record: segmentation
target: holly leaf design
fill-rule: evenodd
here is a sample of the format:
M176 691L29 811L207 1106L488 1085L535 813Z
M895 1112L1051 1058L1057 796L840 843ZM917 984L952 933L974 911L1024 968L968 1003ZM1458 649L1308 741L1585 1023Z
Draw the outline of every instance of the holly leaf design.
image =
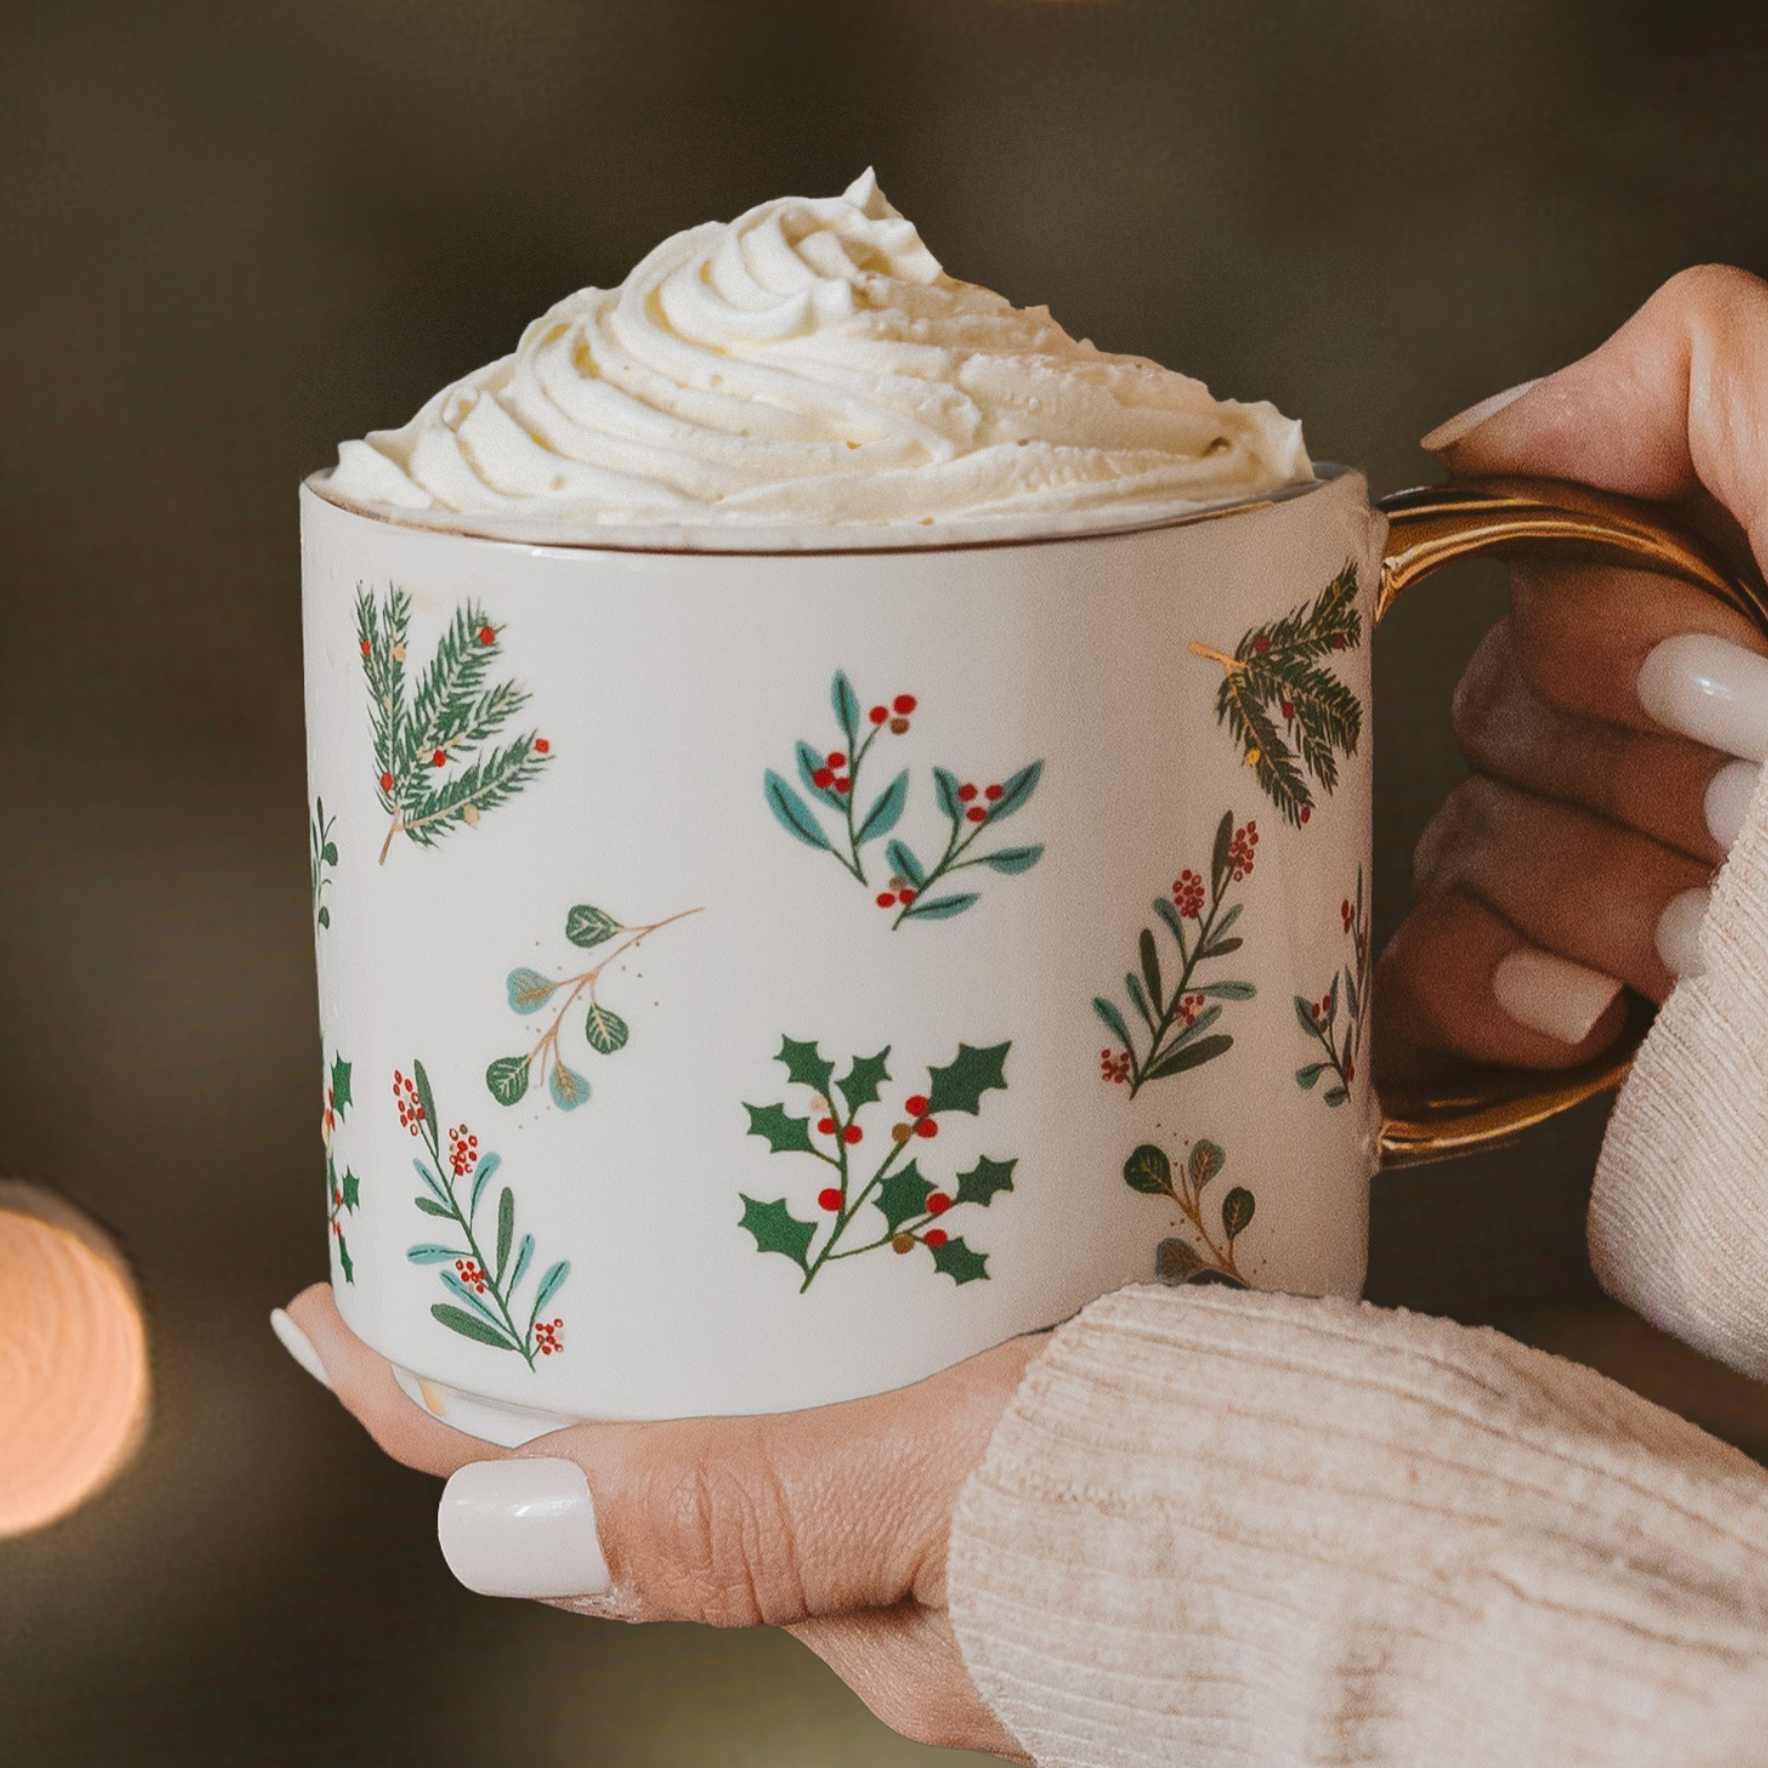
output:
M337 1056L332 1062L329 1089L332 1108L341 1119L352 1102L352 1064Z
M530 1080L530 1056L518 1055L494 1060L487 1068L485 1078L489 1090L498 1102L506 1106L513 1106L525 1096Z
M339 1257L341 1269L346 1283L353 1285L354 1277L354 1265L345 1242L340 1235L335 1241Z
M549 1081L551 1096L561 1110L568 1111L577 1109L589 1100L591 1089L588 1080L555 1057Z
M749 1133L768 1140L772 1152L815 1152L810 1134L809 1119L789 1116L781 1102L760 1107L745 1103L744 1108L749 1114Z
M970 1248L962 1237L957 1237L930 1249L936 1269L954 1280L958 1286L988 1277L987 1256Z
M355 1212L359 1206L360 1180L347 1166L339 1184L342 1199L340 1207L349 1212Z
M437 1321L463 1337L504 1350L514 1350L518 1348L505 1332L489 1322L449 1303L434 1303L431 1308L432 1315Z
M1252 1221L1255 1211L1255 1200L1253 1194L1244 1187L1235 1187L1224 1197L1221 1212L1223 1227L1230 1241L1238 1237Z
M1170 1284L1184 1284L1203 1268L1203 1258L1190 1243L1180 1238L1165 1238L1157 1245L1155 1259L1155 1273L1157 1280Z
M513 1010L522 1015L530 1015L541 1010L560 985L557 981L529 968L517 968L508 975L506 987L509 1004Z
M593 1001L588 1010L586 1025L586 1035L591 1048L600 1054L612 1054L626 1045L631 1031L623 1017Z
M592 948L603 943L625 929L615 918L598 907L580 904L572 907L568 912L565 927L565 936L571 943L582 948Z
M956 1056L950 1065L930 1067L929 1114L935 1115L948 1111L961 1111L978 1116L982 1092L990 1090L1006 1090L1004 1063L1011 1046L1010 1040L994 1046L976 1047L960 1042Z
M921 1175L916 1161L912 1159L878 1185L873 1201L884 1214L888 1228L893 1234L905 1222L925 1214L926 1199L933 1194L935 1187Z
M886 1062L889 1054L889 1045L874 1057L854 1057L849 1072L835 1082L847 1104L850 1114L856 1113L863 1106L876 1102L880 1095L881 1083L889 1078Z
M1146 1195L1174 1196L1171 1161L1165 1152L1154 1144L1142 1144L1135 1149L1124 1165L1123 1174L1126 1183L1131 1189Z
M983 1156L972 1169L959 1175L955 1197L957 1203L974 1203L986 1207L998 1193L1013 1190L1013 1176L1017 1163L1016 1159L1002 1162Z
M1206 1138L1201 1138L1192 1145L1187 1160L1188 1173L1192 1186L1200 1192L1221 1172L1226 1162L1226 1153L1218 1144Z
M815 1224L793 1217L784 1199L764 1203L740 1193L744 1207L740 1225L754 1237L759 1251L778 1253L788 1258L808 1273L808 1250L815 1233Z
M795 1083L811 1087L819 1097L829 1098L833 1084L833 1062L822 1057L816 1041L802 1042L783 1036L781 1048L775 1058L786 1067L789 1079Z
M807 805L777 772L767 769L765 776L765 795L770 809L781 826L806 845L819 850L831 851L831 844Z

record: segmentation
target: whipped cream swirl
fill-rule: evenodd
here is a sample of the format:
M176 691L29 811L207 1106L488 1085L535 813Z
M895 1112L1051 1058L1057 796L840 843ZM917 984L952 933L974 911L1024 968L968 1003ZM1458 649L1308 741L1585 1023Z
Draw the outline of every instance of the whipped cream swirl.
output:
M612 530L637 530L642 544L744 545L794 530L821 531L798 544L898 544L1118 525L1269 493L1313 478L1300 427L1269 404L1214 400L1203 384L1139 357L1110 354L1069 336L1043 308L1017 309L997 293L950 278L867 172L837 199L765 202L732 222L687 229L654 249L616 290L581 289L527 327L516 351L436 394L406 426L342 444L336 469L315 483L325 495L410 520L536 540L613 540Z

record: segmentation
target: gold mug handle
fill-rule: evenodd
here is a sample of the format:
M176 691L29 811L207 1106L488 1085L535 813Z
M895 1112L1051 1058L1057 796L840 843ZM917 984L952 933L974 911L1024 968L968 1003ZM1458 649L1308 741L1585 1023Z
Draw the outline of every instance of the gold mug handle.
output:
M1374 616L1379 621L1402 594L1449 562L1468 557L1542 553L1659 572L1703 589L1768 632L1768 588L1754 568L1729 563L1711 544L1669 520L1654 506L1577 484L1545 479L1494 477L1397 492L1376 503L1390 522ZM1650 1004L1633 997L1624 1031L1614 1047L1586 1064L1549 1074L1486 1067L1466 1069L1438 1080L1381 1087L1380 1151L1384 1167L1421 1162L1491 1144L1620 1084L1655 1014Z

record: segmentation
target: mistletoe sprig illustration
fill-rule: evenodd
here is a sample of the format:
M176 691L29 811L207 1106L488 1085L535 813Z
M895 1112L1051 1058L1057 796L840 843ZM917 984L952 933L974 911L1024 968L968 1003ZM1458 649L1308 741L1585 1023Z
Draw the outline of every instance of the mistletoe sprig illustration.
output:
M939 1133L941 1116L955 1111L979 1116L984 1092L1006 1089L1004 1065L1011 1043L978 1048L961 1042L951 1064L929 1067L926 1091L908 1095L889 1132L887 1148L868 1174L859 1149L867 1139L860 1113L879 1102L888 1073L889 1047L871 1057L854 1057L841 1077L815 1043L784 1038L778 1057L793 1084L811 1089L812 1114L795 1117L783 1102L759 1106L746 1104L751 1134L766 1139L772 1152L806 1154L830 1170L815 1200L828 1230L817 1219L796 1216L785 1198L764 1202L743 1193L741 1225L754 1237L759 1252L782 1254L802 1272L801 1294L831 1262L888 1249L901 1256L925 1247L935 1269L960 1285L988 1278L987 1257L944 1226L948 1212L965 1206L988 1207L996 1195L1012 1190L1016 1161L983 1157L944 1187L924 1176L918 1163Z
M1342 929L1352 948L1350 961L1334 974L1326 994L1315 1002L1296 994L1293 1008L1302 1031L1323 1050L1323 1059L1311 1061L1296 1071L1296 1081L1303 1090L1310 1090L1325 1076L1332 1076L1322 1095L1327 1106L1338 1107L1349 1101L1367 1015L1370 932L1364 897L1363 871L1358 867L1354 898L1345 898L1340 907ZM1346 1012L1341 1037L1338 1025L1341 1002Z
M547 1028L527 1053L495 1059L486 1070L486 1085L498 1103L512 1107L526 1095L537 1064L559 1109L572 1111L590 1099L590 1082L566 1063L560 1052L560 1035L574 1006L587 994L584 1037L591 1052L610 1056L626 1046L630 1037L629 1022L598 999L603 972L654 934L701 911L697 908L681 911L655 923L628 927L600 908L580 903L566 913L564 937L576 947L595 950L624 935L622 942L605 953L590 969L558 979L526 967L510 971L506 985L510 1007L523 1016L538 1013L562 990L564 995Z
M860 814L862 770L883 734L906 735L919 701L903 693L862 713L862 703L844 671L836 671L831 688L831 702L842 746L824 750L803 739L796 745L797 768L803 795L771 768L764 773L764 794L775 819L800 843L831 855L862 887L874 888L866 849L884 840L889 884L874 894L878 908L893 912L892 931L912 920L937 921L963 913L980 899L976 889L930 895L954 873L978 866L1007 876L1030 870L1044 854L1041 844L974 850L985 830L1025 807L1041 779L1043 762L1034 762L1001 781L979 786L940 766L933 769L934 796L949 828L939 860L925 866L903 839L890 839L906 808L911 778L907 769L898 771ZM836 826L832 834L816 807L834 816Z
M314 811L310 818L310 887L311 905L317 929L328 929L331 924L330 908L323 901L325 891L331 881L324 873L338 865L339 851L331 834L337 819L326 817L322 798L316 798Z
M326 1186L328 1225L332 1233L341 1271L346 1284L354 1284L354 1267L344 1232L346 1216L356 1213L359 1206L359 1179L347 1165L339 1174L334 1145L339 1125L352 1104L351 1080L352 1064L335 1055L329 1069L324 1090L325 1102L322 1113L322 1139L326 1156Z
M1217 695L1217 714L1243 748L1244 758L1273 805L1293 827L1310 821L1314 804L1309 777L1329 796L1338 780L1338 756L1355 754L1362 731L1362 709L1354 692L1331 670L1330 654L1360 645L1362 634L1355 563L1348 564L1310 605L1303 603L1279 620L1247 631L1231 655L1195 641L1190 651L1223 667L1223 679Z
M1177 1284L1223 1283L1245 1288L1248 1283L1237 1262L1237 1242L1253 1219L1257 1203L1251 1190L1237 1185L1224 1194L1219 1208L1220 1240L1212 1231L1203 1213L1204 1191L1223 1170L1228 1156L1219 1144L1202 1137L1191 1145L1183 1162L1176 1168L1167 1154L1154 1143L1138 1146L1126 1162L1122 1173L1127 1186L1141 1194L1166 1197L1176 1204L1190 1230L1191 1238L1171 1237L1162 1240L1156 1249L1155 1270L1158 1279Z
M501 633L474 599L459 606L407 701L406 683L411 605L408 594L394 586L381 604L359 588L356 607L359 643L369 694L377 796L391 820L378 860L384 866L396 835L427 849L461 826L471 827L536 777L550 758L550 741L531 732L496 748L488 745L530 697L515 681L489 682Z
M1095 997L1094 1010L1121 1048L1100 1051L1101 1075L1109 1083L1127 1085L1132 1098L1147 1083L1183 1074L1221 1056L1232 1047L1232 1035L1211 1030L1223 1016L1224 1003L1253 999L1256 989L1249 981L1198 978L1199 967L1237 952L1244 940L1231 932L1244 905L1228 901L1233 886L1252 875L1259 836L1255 819L1237 828L1231 811L1224 813L1215 835L1208 881L1187 867L1173 883L1170 898L1155 898L1152 908L1176 948L1177 965L1169 987L1154 929L1144 927L1138 939L1139 971L1125 973L1124 989L1147 1037L1131 1031L1131 1022L1110 998Z
M541 1319L541 1312L564 1285L571 1267L564 1259L549 1265L538 1281L523 1324L517 1295L533 1260L535 1245L532 1233L515 1240L516 1199L508 1183L501 1186L493 1214L495 1239L488 1257L475 1229L480 1206L501 1163L497 1153L480 1150L478 1137L463 1123L448 1130L448 1154L444 1159L432 1090L423 1063L414 1060L410 1077L395 1069L393 1093L401 1126L422 1142L430 1158L413 1162L426 1190L413 1200L423 1214L449 1222L464 1245L420 1244L409 1247L406 1255L413 1264L438 1267L439 1278L453 1300L432 1304L431 1315L462 1338L520 1355L532 1371L540 1358L563 1352L563 1318Z

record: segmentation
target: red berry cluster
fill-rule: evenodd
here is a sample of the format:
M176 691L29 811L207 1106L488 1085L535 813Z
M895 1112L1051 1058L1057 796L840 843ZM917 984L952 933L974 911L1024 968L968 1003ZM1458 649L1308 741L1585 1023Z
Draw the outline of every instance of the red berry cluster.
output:
M1004 788L998 783L993 783L980 790L974 783L965 783L959 788L958 797L968 807L964 813L967 820L979 824L989 819L990 807L1003 796ZM974 802L979 796L986 801L986 805Z
M564 1348L560 1335L562 1327L562 1317L556 1317L550 1321L536 1321L534 1328L537 1347L544 1357L561 1352Z
M467 1126L463 1124L449 1130L449 1161L454 1178L461 1179L470 1175L478 1161L478 1137L469 1133Z
M851 775L846 771L850 760L844 751L835 750L827 753L824 765L814 770L812 776L813 782L818 788L826 790L833 789L836 793L844 796L851 792L852 784Z
M419 1100L415 1082L396 1070L393 1081L393 1090L401 1126L407 1128L412 1136L420 1135L420 1127L425 1115Z
M851 1123L840 1131L841 1140L848 1145L855 1145L863 1140L864 1132L856 1123ZM832 1135L836 1133L837 1127L834 1117L826 1114L818 1120L816 1127L821 1134Z
M877 906L882 909L891 909L899 904L906 907L914 901L917 893L908 880L898 875L893 875L889 881L889 889L879 893L876 898Z
M897 694L889 705L879 704L872 707L867 715L874 726L884 726L887 722L893 734L902 735L910 729L909 717L916 709L918 703L916 697L910 694Z
M1352 906L1348 898L1341 902L1341 919L1343 932L1348 935L1351 930L1354 918Z
M1201 920L1205 897L1204 881L1199 874L1187 867L1172 885L1172 897L1181 915L1194 920Z
M1233 881L1241 881L1250 875L1254 866L1254 852L1259 840L1256 820L1250 820L1247 824L1235 829L1231 842L1229 860Z
M1127 1082L1130 1074L1131 1058L1127 1052L1113 1052L1108 1046L1100 1051L1101 1078L1108 1083L1121 1085Z
M1195 1023L1204 1005L1205 997L1200 993L1193 993L1182 997L1177 1010L1179 1016L1188 1027Z
M1331 1013L1332 1003L1330 995L1312 1004L1312 1014L1316 1023L1322 1025L1326 1023Z
M924 1139L931 1139L939 1134L936 1119L929 1115L929 1100L925 1095L910 1095L905 1102L905 1111L913 1122L912 1133Z
M485 1273L476 1260L468 1258L455 1260L455 1268L462 1284L480 1294L485 1292L487 1279Z

